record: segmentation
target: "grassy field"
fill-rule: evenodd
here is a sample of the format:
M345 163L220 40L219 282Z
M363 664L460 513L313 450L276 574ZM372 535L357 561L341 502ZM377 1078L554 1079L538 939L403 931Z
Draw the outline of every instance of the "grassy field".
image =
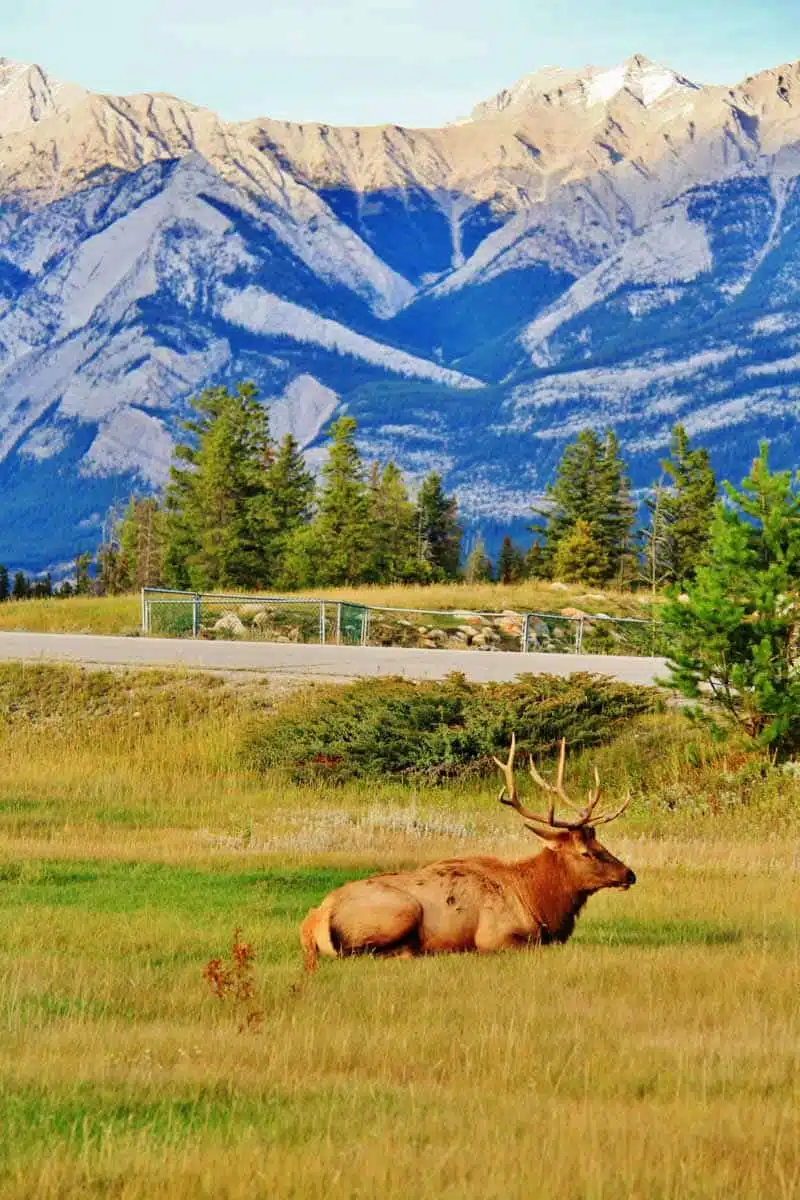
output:
M706 745L676 714L646 718L595 756L611 794L632 790L631 812L604 839L640 876L631 893L595 896L567 947L494 957L326 963L315 978L302 978L296 941L298 920L327 889L356 873L489 849L520 857L532 846L487 782L450 789L294 787L279 776L261 778L242 769L238 750L251 723L282 700L272 683L182 675L3 666L0 670L0 1002L0 1194L6 1197L481 1197L544 1197L567 1200L800 1197L800 780ZM213 996L201 973L211 957L226 956L236 927L256 951L252 1031L238 1032L244 1014ZM589 779L590 758L570 763L570 783Z
M578 607L587 612L603 612L613 616L647 617L650 610L648 594L610 591L588 593L580 586L551 584L543 581L527 581L517 585L481 584L448 584L425 587L408 585L365 587L315 591L315 596L371 605L408 609L501 611L505 609L557 612L566 607ZM0 604L0 631L60 632L129 635L137 633L141 626L141 601L138 595L14 601Z

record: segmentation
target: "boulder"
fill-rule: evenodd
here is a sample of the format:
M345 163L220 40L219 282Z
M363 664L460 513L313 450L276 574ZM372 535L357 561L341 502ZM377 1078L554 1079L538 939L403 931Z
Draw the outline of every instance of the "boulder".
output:
M225 633L235 636L243 636L246 632L244 624L238 616L232 612L228 612L221 617L213 626L214 633Z

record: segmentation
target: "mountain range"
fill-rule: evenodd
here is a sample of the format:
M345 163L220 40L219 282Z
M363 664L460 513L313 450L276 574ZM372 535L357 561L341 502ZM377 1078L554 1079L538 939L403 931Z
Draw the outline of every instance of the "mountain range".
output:
M97 543L108 505L163 484L188 399L205 385L253 379L270 410L275 435L292 429L313 464L322 459L325 425L342 409L356 416L365 457L396 460L413 482L436 467L456 493L465 522L492 541L500 530L522 529L569 439L586 426L616 428L638 489L652 483L677 419L710 451L718 472L738 480L766 435L777 466L797 463L800 442L800 63L765 71L731 87L700 85L638 54L614 69L539 70L441 129L348 128L260 119L235 123L166 94L109 96L53 80L43 69L0 59L0 562L34 571L58 568Z

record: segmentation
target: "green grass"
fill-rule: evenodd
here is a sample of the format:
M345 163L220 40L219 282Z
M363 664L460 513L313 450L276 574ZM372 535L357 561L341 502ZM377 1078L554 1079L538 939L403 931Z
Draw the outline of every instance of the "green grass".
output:
M673 712L637 719L611 743L569 759L567 783L579 793L597 760L611 800L631 789L631 812L604 832L605 842L638 872L636 888L592 898L568 946L496 956L326 962L312 979L301 973L297 928L307 908L347 878L439 857L491 851L519 857L536 849L512 813L498 805L494 780L434 788L387 782L301 787L277 772L261 777L242 768L241 746L254 718L285 704L282 684L152 672L81 672L73 668L0 666L0 1196L14 1200L291 1197L566 1200L798 1200L800 1196L800 782L732 748L714 747ZM211 994L202 973L211 958L228 955L234 928L256 949L254 1002L263 1019L254 1032L239 1033L240 1015Z
M352 1196L385 1195L720 1196L797 1195L800 944L797 910L787 910L784 879L705 870L640 870L640 883L629 895L596 897L567 948L478 959L445 958L406 963L364 960L328 964L314 980L301 980L296 951L296 927L307 906L351 872L326 868L237 870L65 861L13 864L2 887L0 1110L0 1174L8 1195L221 1195ZM257 1002L265 1014L260 1033L239 1034L232 1014L207 992L200 970L208 958L225 952L235 923L256 947ZM678 893L680 918L669 916Z

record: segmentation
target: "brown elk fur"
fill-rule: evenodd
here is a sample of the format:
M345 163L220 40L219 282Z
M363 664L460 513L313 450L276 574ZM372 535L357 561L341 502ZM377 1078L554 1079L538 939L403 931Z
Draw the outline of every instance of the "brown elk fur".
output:
M593 826L582 823L573 828L548 827L537 831L548 840L538 855L512 863L486 856L440 861L415 870L349 882L329 894L320 906L309 911L300 931L306 969L315 970L319 955L331 957L367 953L403 957L442 952L481 952L566 941L573 931L576 919L591 893L606 887L629 888L635 881L635 874L597 841Z

